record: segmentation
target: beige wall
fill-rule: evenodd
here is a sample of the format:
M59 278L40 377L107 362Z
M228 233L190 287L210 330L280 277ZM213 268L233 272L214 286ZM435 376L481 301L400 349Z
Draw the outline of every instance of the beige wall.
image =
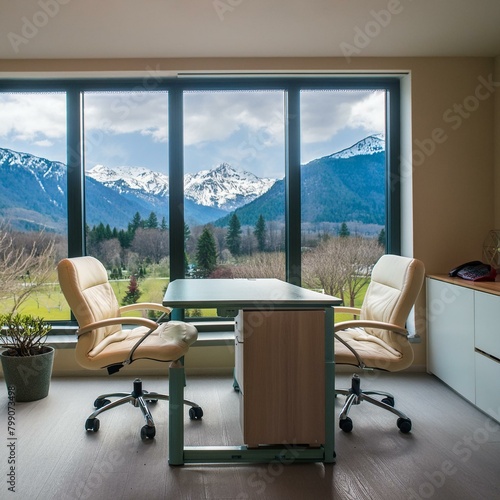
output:
M403 134L402 177L405 202L403 209L403 252L423 260L428 273L443 273L462 261L482 258L482 243L489 230L500 226L500 140L494 141L494 124L497 124L496 137L500 134L500 100L491 84L491 74L500 82L500 58L365 58L353 59L349 62L342 58L296 58L270 59L173 59L95 60L57 60L35 61L9 60L0 61L0 76L82 76L143 75L146 88L154 88L154 75L171 75L177 72L236 71L291 71L390 72L409 75L403 78ZM416 305L416 328L424 342L415 346L415 368L425 366L425 290Z

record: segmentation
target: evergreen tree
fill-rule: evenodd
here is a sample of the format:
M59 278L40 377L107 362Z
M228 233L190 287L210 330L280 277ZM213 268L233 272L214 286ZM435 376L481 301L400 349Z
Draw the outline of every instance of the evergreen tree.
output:
M186 223L184 223L184 240L186 243L189 239L191 235L191 232L188 224Z
M259 214L259 217L255 226L254 231L253 233L257 240L258 248L259 251L262 252L265 250L265 245L266 225L265 220L263 216Z
M241 244L241 235L242 231L240 222L235 212L230 219L228 232L226 236L226 243L228 248L233 256L236 256L240 254Z
M385 249L386 245L386 235L385 228L382 228L379 234L378 239L378 243L381 247Z
M214 236L212 232L208 226L205 227L198 240L196 254L196 259L199 277L207 277L215 270L217 263L217 259L216 244Z
M135 232L138 228L143 226L143 222L141 218L140 212L136 212L132 220L128 225L128 229L130 233L134 234Z
M339 237L346 237L350 236L350 232L345 222L343 222L341 226L338 235L339 233Z
M142 293L139 289L138 283L135 275L132 275L128 286L127 291L122 301L122 305L127 305L137 303L138 300Z
M158 227L158 221L157 216L155 212L151 212L146 222L145 223L145 227L151 229L157 229Z
M169 228L168 227L165 216L163 216L161 221L160 228L161 231L165 231Z

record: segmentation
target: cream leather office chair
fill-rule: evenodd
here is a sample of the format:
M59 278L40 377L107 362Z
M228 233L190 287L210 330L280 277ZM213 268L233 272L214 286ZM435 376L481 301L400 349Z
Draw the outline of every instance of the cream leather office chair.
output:
M138 359L148 359L163 362L177 361L184 356L192 343L196 340L198 332L194 326L178 321L158 322L142 317L126 317L121 314L135 310L159 310L164 316L170 314L170 309L159 304L149 303L140 303L120 307L114 292L108 280L107 271L97 259L88 256L61 260L58 265L58 278L63 293L79 325L76 349L76 360L82 367L92 370L107 368L109 374L115 373L123 366L129 364ZM155 425L148 405L159 400L169 400L167 395L143 390L141 379L135 379L133 386L133 391L129 393L112 393L99 395L94 403L95 410L87 419L85 425L86 430L95 432L99 430L99 421L96 417L101 413L128 402L141 409L147 424L141 429L141 438L152 439L155 435ZM190 401L183 402L190 406L189 415L191 419L200 419L203 415L201 407ZM108 398L120 398L111 402ZM135 327L126 329L126 325Z
M383 255L375 265L372 272L371 279L361 309L346 307L335 307L335 313L347 312L354 315L357 319L337 323L334 328L335 342L335 363L353 365L366 370L398 371L409 367L413 360L413 351L407 336L405 323L421 289L425 272L423 263L418 260L394 255ZM398 416L397 425L401 432L406 433L411 431L411 420L402 412L394 408L394 397L390 393L379 391L361 391L359 375L353 374L350 389L336 390L336 394L346 395L346 400L340 413L339 426L345 432L351 432L353 425L348 413L352 406L366 401L391 412ZM383 396L381 400L372 396Z

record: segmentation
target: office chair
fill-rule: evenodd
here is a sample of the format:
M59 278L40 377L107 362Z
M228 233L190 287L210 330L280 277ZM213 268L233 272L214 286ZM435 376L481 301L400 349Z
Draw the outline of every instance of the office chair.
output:
M120 307L103 265L95 258L88 256L62 259L57 266L59 282L64 295L79 325L76 349L76 360L82 367L92 370L106 368L109 374L115 373L122 367L138 359L149 359L162 362L170 362L178 360L186 354L191 344L196 340L198 332L194 326L178 321L160 322L163 318L169 314L171 310L163 305L151 303L139 303ZM153 439L155 435L155 425L149 408L150 404L169 399L167 395L143 390L141 379L136 379L133 384L133 391L129 393L112 393L99 395L94 403L95 411L86 419L85 426L86 431L98 432L100 424L97 415L128 402L141 409L146 422L141 431L141 439ZM144 317L126 317L121 314L137 310L142 311L150 310L159 311L163 314L158 322ZM201 419L204 411L195 403L185 400L184 404L190 406L189 415L191 419ZM112 402L107 398L118 398Z
M383 255L374 266L368 288L361 308L343 307L335 307L335 313L349 313L354 315L357 319L337 323L334 328L335 363L352 365L364 370L400 371L410 366L413 360L413 351L404 325L421 289L425 272L423 263L419 260L393 255ZM406 433L411 431L412 421L402 412L394 408L394 395L380 391L363 391L360 386L360 377L355 373L352 378L350 388L336 390L336 394L346 395L346 400L340 413L339 426L345 432L350 432L354 426L348 414L351 407L365 401L398 415L397 425L401 432ZM372 396L383 396L381 399Z

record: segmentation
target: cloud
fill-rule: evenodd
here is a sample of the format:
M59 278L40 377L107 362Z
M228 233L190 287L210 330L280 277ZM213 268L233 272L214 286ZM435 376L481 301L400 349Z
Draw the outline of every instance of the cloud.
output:
M365 98L358 102L352 105L350 114L349 127L354 128L362 128L371 134L376 133L385 133L385 125L386 121L385 112L385 92L381 91L371 93Z
M208 142L228 140L232 135L243 130L250 134L256 134L269 145L283 140L283 112L284 100L283 93L278 91L263 92L259 91L221 91L219 92L189 92L185 94L184 108L185 120L184 140L186 146L202 145Z
M304 143L312 143L330 141L336 134L345 129L361 129L365 134L381 133L385 132L385 91L338 91L306 91L301 93L301 138Z
M84 109L85 129L91 132L97 130L105 133L118 134L129 134L138 133L142 135L149 136L156 142L167 142L168 104L167 92L90 92L84 94Z
M0 93L0 138L4 139L8 138L19 141L37 142L44 146L49 146L54 140L64 138L66 134L66 98L64 93Z

